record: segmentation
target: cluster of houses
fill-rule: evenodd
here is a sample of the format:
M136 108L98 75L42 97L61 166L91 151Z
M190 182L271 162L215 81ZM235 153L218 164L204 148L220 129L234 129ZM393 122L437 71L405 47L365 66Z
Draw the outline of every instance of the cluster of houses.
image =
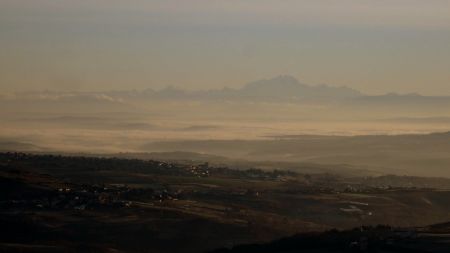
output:
M210 175L209 164L207 163L202 163L204 164L196 165L191 165L186 168L187 171L191 174L197 177L209 177Z
M156 202L162 202L166 200L178 200L180 192L173 192L168 189L163 188L159 189L143 188L131 188L125 185L110 185L106 186L96 185L71 185L40 194L38 196L28 197L8 201L7 205L17 207L22 207L28 209L36 208L43 209L62 209L83 210L103 208L125 208L133 206L133 200L138 200L142 198L149 199Z
M84 185L82 186L68 186L51 191L45 194L41 194L40 196L29 199L17 200L12 201L11 203L29 208L33 207L47 209L70 209L79 210L92 209L102 207L128 207L132 204L128 201L122 200L121 194L126 193L130 189L127 187L111 187L92 185Z

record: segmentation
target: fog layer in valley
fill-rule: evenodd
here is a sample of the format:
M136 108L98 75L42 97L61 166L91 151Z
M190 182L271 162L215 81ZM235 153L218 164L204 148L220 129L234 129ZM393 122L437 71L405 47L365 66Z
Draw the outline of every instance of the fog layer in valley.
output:
M123 152L162 152L185 151L222 156L234 159L261 161L305 162L331 164L348 164L368 167L372 170L388 173L437 176L450 176L447 169L450 164L450 138L448 134L428 135L435 132L446 133L450 128L450 97L428 97L415 94L390 94L379 96L368 96L347 87L313 86L303 84L289 76L280 76L272 79L256 81L237 89L229 89L197 91L188 91L171 87L160 90L89 92L27 92L3 94L0 100L1 116L0 149L28 151L112 153Z

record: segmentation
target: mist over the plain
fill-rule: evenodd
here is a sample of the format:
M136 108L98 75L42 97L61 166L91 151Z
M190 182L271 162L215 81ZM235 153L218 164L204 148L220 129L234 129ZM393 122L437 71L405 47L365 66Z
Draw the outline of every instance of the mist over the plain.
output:
M149 153L162 152L189 152L250 161L272 161L298 163L337 164L348 164L383 173L429 176L449 176L447 169L450 162L448 141L450 121L450 97L424 96L417 94L389 94L377 96L371 96L347 87L304 84L292 76L278 76L248 83L240 88L230 88L203 90L187 90L171 87L158 90L151 89L95 92L55 92L51 91L10 93L1 97L2 113L1 148L27 151L56 152L114 153L125 152Z

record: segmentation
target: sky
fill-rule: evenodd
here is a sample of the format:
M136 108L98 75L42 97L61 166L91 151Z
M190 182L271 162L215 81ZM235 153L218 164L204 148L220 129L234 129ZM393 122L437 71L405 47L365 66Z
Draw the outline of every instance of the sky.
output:
M291 75L308 84L325 84L351 87L369 94L381 94L389 92L411 93L415 92L427 95L450 95L450 0L188 0L0 0L0 92L45 89L67 91L86 91L160 88L170 85L188 89L213 89L225 87L239 87L250 81L282 75Z

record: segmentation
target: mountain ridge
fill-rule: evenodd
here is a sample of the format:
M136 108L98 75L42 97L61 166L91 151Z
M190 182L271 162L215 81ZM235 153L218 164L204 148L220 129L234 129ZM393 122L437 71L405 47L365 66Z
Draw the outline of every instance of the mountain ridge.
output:
M239 88L233 88L225 87L220 89L200 90L190 90L172 86L168 86L158 90L148 88L141 90L123 90L99 91L91 92L85 91L63 92L44 90L46 91L36 91L20 92L5 94L0 94L0 102L22 101L51 102L61 102L68 103L80 101L84 103L103 103L111 105L125 105L128 101L140 100L144 101L149 99L162 100L189 100L222 101L238 101L288 103L334 103L336 102L342 105L355 106L369 106L373 105L382 106L392 105L409 106L423 105L430 106L445 106L450 105L450 96L426 96L415 93L400 94L396 93L387 93L383 95L372 95L363 93L355 89L344 86L332 86L324 84L318 85L309 85L298 81L295 77L288 75L280 75L275 77L267 79L261 79L256 81L250 82Z

